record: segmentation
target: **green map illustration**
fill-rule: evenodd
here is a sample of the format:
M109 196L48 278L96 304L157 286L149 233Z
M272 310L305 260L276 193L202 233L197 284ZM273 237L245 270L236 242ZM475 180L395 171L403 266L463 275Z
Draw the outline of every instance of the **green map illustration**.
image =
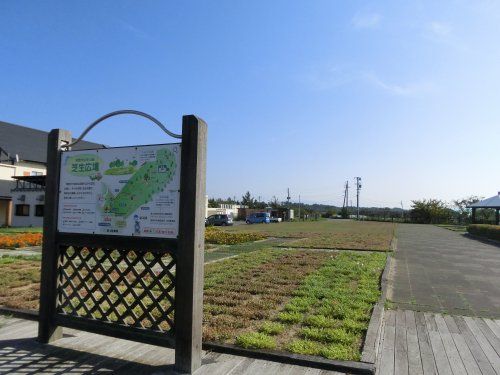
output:
M141 165L137 171L131 176L119 193L115 196L108 190L104 197L104 211L118 216L127 217L134 212L141 206L151 201L154 194L163 191L165 187L172 179L175 174L177 166L175 156L169 149L160 149L156 151L156 160L147 162Z

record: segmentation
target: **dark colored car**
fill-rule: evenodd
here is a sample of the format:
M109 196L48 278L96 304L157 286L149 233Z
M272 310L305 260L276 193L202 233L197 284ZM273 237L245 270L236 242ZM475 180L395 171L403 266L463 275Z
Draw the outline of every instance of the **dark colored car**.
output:
M262 223L266 223L266 224L270 223L270 214L266 212L256 212L258 213L253 213L246 217L246 223L249 224Z
M231 215L223 214L216 214L208 217L205 221L205 226L224 226L233 225L233 220Z

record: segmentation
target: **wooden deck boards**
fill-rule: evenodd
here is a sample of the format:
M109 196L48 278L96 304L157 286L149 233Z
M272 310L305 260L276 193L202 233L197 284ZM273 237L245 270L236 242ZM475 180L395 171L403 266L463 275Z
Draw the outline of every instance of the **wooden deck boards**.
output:
M377 361L377 373L382 375L401 374L439 374L500 375L500 320L477 318L398 310L385 312L380 333L381 337ZM38 327L36 322L19 319L0 317L0 373L75 374L102 372L125 374L164 374L173 373L174 351L169 349L68 329L64 329L64 337L52 345L41 345L35 339ZM202 367L197 371L197 375L245 375L249 374L296 375L331 375L340 373L212 352L204 352Z
M406 310L386 311L384 320L379 353L377 361L377 373L381 375L418 374L437 374L500 375L500 321L488 319L415 312Z
M0 316L0 374L24 374L28 373L45 374L83 374L101 372L121 374L173 374L174 350L123 340L70 329L64 329L64 337L53 344L45 345L38 343L35 339L37 334L38 326L37 322ZM202 366L195 374L200 375L253 374L272 375L333 375L341 373L254 359L233 355L210 352L203 352Z

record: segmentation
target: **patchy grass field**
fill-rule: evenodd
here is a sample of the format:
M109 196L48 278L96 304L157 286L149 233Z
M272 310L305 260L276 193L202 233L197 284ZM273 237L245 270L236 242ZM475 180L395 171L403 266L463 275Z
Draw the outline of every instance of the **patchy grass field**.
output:
M0 257L0 305L18 308L31 309L38 309L40 271L41 257Z
M282 250L263 250L227 260L207 266L206 271L204 306L204 338L209 341L233 342L238 335L248 329L257 329L256 324L264 319L269 319L278 308L290 298L292 292L298 288L302 280L308 275L323 265L333 255L319 252L290 251Z
M321 355L328 358L358 360L373 305L379 299L379 278L385 263L385 253L342 251L344 252L268 248L243 253L236 257L205 265L205 285L203 331L204 340L235 344L247 348L264 348L282 350L295 353ZM39 258L27 259L7 257L0 259L0 305L28 309L37 309L38 302L40 262Z
M223 231L214 227L207 227L205 231L205 242L209 244L218 244L231 245L248 242L261 240L267 237L260 233L250 232L231 232Z
M340 252L342 253L321 253L330 255L320 267L301 280L299 287L291 293L291 298L279 309L275 310L269 315L242 330L236 339L236 344L249 348L263 348L283 350L301 354L317 355L332 359L359 360L363 340L369 323L372 307L379 297L379 277L385 264L385 254L376 253Z
M385 251L390 250L390 244L394 234L395 224L391 223L377 222L362 222L346 220L320 220L322 221L302 222L289 222L274 224L265 224L243 225L223 228L226 231L232 233L246 232L259 233L269 237L296 238L296 241L286 242L286 247L290 247L320 249L341 249Z
M208 244L205 248L205 263L211 262L216 260L220 260L224 258L227 258L268 248L273 247L279 246L283 244L283 239L270 238L260 241L248 242L231 245L212 245Z
M272 349L335 359L358 360L373 306L379 297L379 278L385 264L386 254L370 251L366 252L319 250L314 249L351 249L385 251L389 249L394 231L393 223L322 220L315 222L299 222L272 224L245 225L207 230L206 261L221 260L205 265L205 285L203 327L203 340L239 345L246 348ZM25 309L38 309L40 258L24 258L0 257L0 305ZM152 300L142 301L149 306Z

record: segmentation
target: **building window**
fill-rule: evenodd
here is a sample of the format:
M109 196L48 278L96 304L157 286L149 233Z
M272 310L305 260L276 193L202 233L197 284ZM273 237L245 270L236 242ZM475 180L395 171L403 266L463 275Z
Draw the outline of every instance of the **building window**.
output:
M31 176L39 176L43 175L43 173L38 171L32 171L31 174Z
M39 217L43 217L44 215L44 205L36 205L35 208L35 216Z
M17 204L15 207L15 215L18 216L29 216L30 206L31 205L25 204Z

